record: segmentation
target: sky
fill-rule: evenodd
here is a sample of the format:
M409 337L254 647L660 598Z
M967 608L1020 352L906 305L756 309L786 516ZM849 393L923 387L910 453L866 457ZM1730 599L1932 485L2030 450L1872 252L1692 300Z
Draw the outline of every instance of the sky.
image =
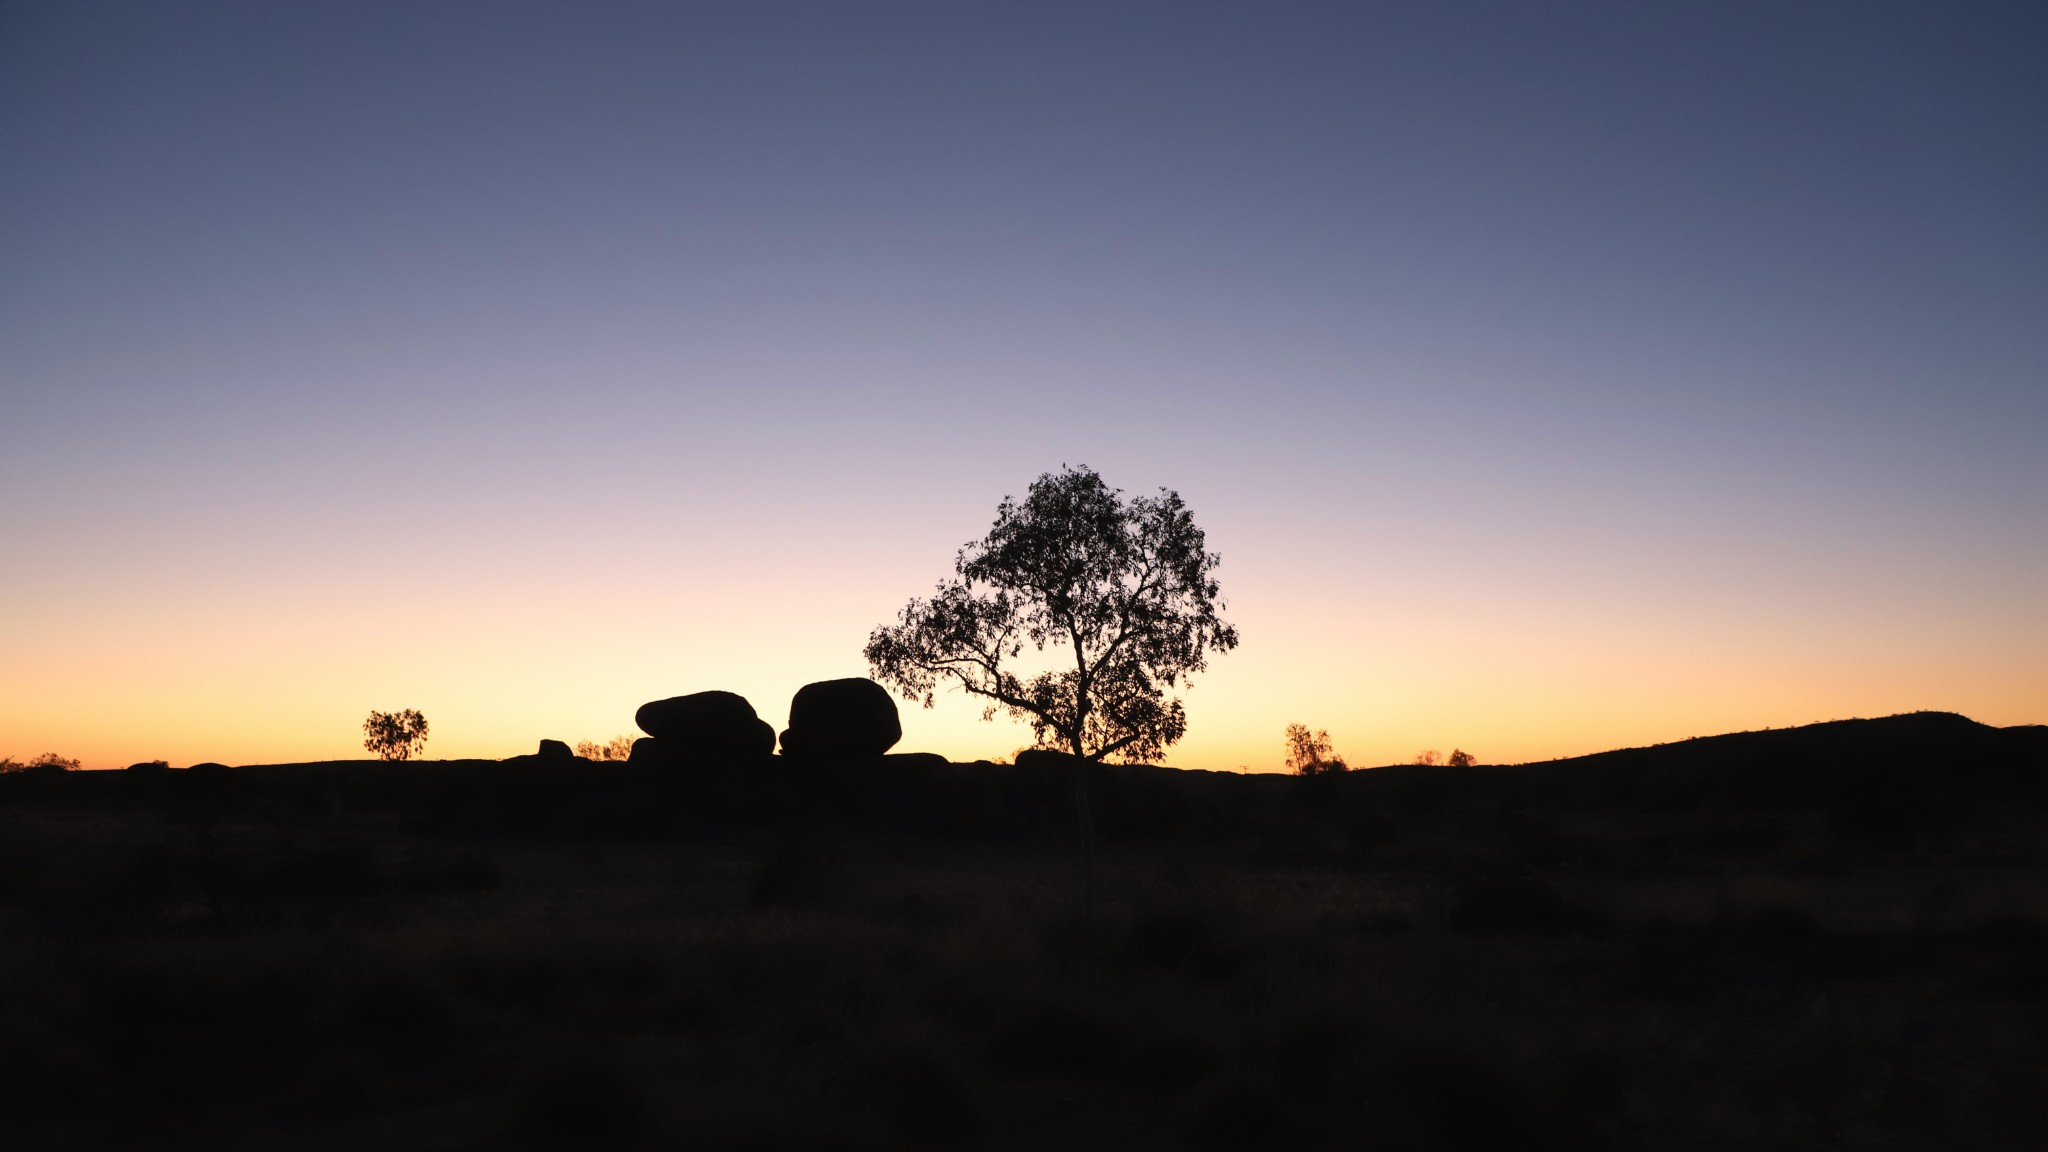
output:
M1938 708L2002 726L2048 720L2048 19L2034 4L559 3L10 3L0 4L0 756L247 763L359 757L366 712L417 707L432 723L429 757L498 757L630 732L640 702L710 688L742 692L779 728L801 683L866 673L861 647L1042 473L1084 464L1130 495L1175 489L1205 532L1240 643L1186 690L1190 731L1165 759L1186 768L1277 770L1289 722L1324 730L1352 764L1402 763L1427 747L1511 763L1739 730ZM905 751L1007 757L1030 733L957 697L903 709Z

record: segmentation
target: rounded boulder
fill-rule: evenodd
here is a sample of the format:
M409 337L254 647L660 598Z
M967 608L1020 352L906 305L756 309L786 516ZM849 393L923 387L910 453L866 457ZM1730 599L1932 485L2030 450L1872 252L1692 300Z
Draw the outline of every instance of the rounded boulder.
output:
M802 759L833 760L880 756L901 739L901 726L895 701L880 684L866 678L848 678L806 684L795 694L790 707L790 727L780 735L783 755Z
M650 702L637 709L635 723L672 755L690 759L753 759L771 755L776 741L773 727L759 718L750 703L739 694L713 690Z

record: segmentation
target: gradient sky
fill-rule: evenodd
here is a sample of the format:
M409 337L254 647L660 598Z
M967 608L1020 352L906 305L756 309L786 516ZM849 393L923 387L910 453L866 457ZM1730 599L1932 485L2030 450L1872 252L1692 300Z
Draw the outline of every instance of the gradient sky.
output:
M1403 761L1424 747L1513 762L1737 730L1931 707L2002 725L2048 721L2048 19L2033 4L1147 4L61 3L0 7L0 755L245 762L357 757L367 710L419 707L434 725L429 756L498 756L626 732L641 701L715 687L743 692L778 727L800 683L863 673L861 645L1041 472L1084 462L1130 493L1176 488L1206 531L1243 644L1195 682L1176 765L1277 769L1286 723L1325 728L1352 763ZM905 750L1007 756L1029 735L957 698L905 713Z

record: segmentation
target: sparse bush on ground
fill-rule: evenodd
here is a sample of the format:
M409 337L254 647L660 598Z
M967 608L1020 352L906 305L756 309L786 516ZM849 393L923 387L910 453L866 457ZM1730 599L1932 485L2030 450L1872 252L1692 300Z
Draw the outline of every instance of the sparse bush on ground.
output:
M604 761L627 761L630 757L635 738L628 735L620 735L603 744L587 740L579 742L575 747L575 754L584 759Z
M0 758L0 774L28 772L58 772L77 771L81 769L81 761L74 758L65 758L53 752L47 752L34 757L25 763L8 758Z

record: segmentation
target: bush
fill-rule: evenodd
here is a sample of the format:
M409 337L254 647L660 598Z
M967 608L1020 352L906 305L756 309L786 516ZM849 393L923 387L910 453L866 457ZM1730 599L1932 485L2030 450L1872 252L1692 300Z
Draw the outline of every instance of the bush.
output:
M635 741L632 736L620 735L601 745L594 741L580 741L575 747L575 754L583 759L606 761L628 761Z
M81 762L76 759L62 757L53 752L46 752L24 763L8 758L0 758L0 774L30 772L67 772L80 770Z

